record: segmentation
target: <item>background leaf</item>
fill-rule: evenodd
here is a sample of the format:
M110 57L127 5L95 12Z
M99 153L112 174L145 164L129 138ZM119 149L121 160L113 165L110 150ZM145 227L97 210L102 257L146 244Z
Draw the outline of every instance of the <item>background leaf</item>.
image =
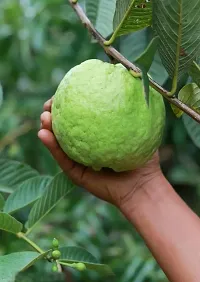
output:
M199 149L200 147L200 124L188 116L189 115L183 114L183 122L188 133L188 134L194 143Z
M149 44L142 54L135 60L136 65L137 65L143 68L146 72L146 74L149 70L152 64L155 54L156 53L159 40L158 37L154 37Z
M87 269L89 269L101 272L101 273L112 274L112 271L107 265L99 263L96 258L87 251L79 247L62 247L61 249L60 247L61 254L61 258L58 260L60 261L68 263L78 262L82 262L86 265Z
M193 62L190 67L189 70L189 74L192 78L193 80L198 86L200 89L200 66L195 62Z
M113 24L114 22L114 33L112 37L111 41L118 36L124 35L144 28L151 25L152 19L152 1L147 2L143 3L145 2L141 0L117 0L116 5L116 9Z
M2 194L0 192L0 212L3 208L5 203L5 200Z
M162 63L160 56L158 52L159 51L157 51L154 57L154 59L150 68L149 73L153 80L157 82L158 84L162 85L166 82L168 78L168 74Z
M13 217L8 214L1 212L0 213L0 230L2 230L12 233L16 234L22 230L23 225Z
M153 27L154 31L159 37L160 41L159 48L159 52L163 63L169 74L172 79L176 73L176 67L178 70L178 74L179 78L185 73L187 72L191 64L200 53L200 15L200 0L176 0L178 1L170 0L166 1L160 0L154 0L153 3Z
M21 183L26 180L39 175L37 171L33 169L29 166L25 164L15 161L3 159L0 159L0 191L10 193Z
M106 38L108 36L113 32L113 18L115 10L116 0L108 0L110 1L104 0L86 0L85 4L86 6L86 11L87 15L97 30L102 36Z
M18 253L13 253L8 255L2 256L0 256L0 278L1 282L13 282L15 281L15 277L17 274L19 272L23 270L27 267L29 266L29 267L37 261L38 259L43 258L44 255L41 255L36 252L16 252Z
M72 190L75 186L66 176L64 172L60 172L62 173L57 174L50 183L42 197L36 202L30 212L27 224L26 223L27 228L31 228L34 225L39 221L53 209L58 202Z
M178 95L179 100L181 101L192 108L193 109L199 112L200 112L200 89L195 83L192 83L185 85L180 91ZM177 117L179 117L184 113L180 109L173 105L171 105L173 110Z
M141 282L145 281L146 277L148 274L149 273L153 271L153 270L156 266L156 261L151 258L145 262L140 268L135 276L135 277L134 281Z
M52 179L52 177L46 176L37 176L26 180L19 185L18 186L16 190L7 198L4 208L4 212L8 213L12 213L28 205L33 203L42 196L47 186Z
M151 28L146 28L144 29L136 32L127 36L122 37L120 41L120 51L126 58L132 62L136 62L135 61L148 46L148 45L151 41L153 37L153 33ZM164 67L162 63L159 55L157 51L154 57L154 59L150 68L149 73L153 79L161 85L163 85L166 80L167 80L168 76L168 74Z
M1 83L0 84L0 108L3 102L3 89Z
M147 47L144 51L135 61L136 66L138 66L141 70L142 72L143 84L145 96L145 98L148 106L149 104L149 79L147 74L151 66L157 49L158 41L158 37L154 37L156 38L153 38Z

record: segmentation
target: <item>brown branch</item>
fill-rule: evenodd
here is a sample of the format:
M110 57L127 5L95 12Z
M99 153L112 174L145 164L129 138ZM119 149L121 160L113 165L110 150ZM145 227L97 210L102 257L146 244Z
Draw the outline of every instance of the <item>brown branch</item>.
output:
M62 266L61 265L62 269L63 274L64 272L65 281L68 282L72 282L75 280L73 280L71 272L66 268Z
M77 3L73 3L73 0L68 0L70 4L80 19L82 23L103 48L107 55L111 57L119 62L127 68L132 70L135 72L141 72L139 68L138 68L128 60L112 46L105 46L104 43L106 40L101 35L94 27L79 4ZM176 106L195 120L199 123L200 123L200 114L195 111L175 97L169 97L168 95L168 91L166 90L157 83L151 79L150 80L150 85L156 90L172 104Z

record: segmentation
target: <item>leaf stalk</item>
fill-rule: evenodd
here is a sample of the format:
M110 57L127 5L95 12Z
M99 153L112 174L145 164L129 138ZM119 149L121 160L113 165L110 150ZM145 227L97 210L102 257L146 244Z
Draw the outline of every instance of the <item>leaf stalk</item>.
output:
M20 239L22 239L28 243L28 244L32 246L33 250L34 249L41 254L45 253L40 247L27 237L26 236L24 233L20 232L18 234L17 232L17 237Z

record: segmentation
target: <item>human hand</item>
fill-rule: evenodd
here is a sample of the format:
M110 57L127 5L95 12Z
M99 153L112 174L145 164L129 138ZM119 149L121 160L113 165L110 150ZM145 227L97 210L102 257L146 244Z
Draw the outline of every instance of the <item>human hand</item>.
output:
M44 104L44 111L41 115L41 128L38 134L38 136L43 143L49 150L54 158L58 163L61 168L72 181L79 186L83 187L96 196L119 207L121 209L124 205L128 204L134 196L134 194L142 189L145 184L161 174L161 170L160 170L158 153L155 153L151 160L142 167L133 171L123 172L117 173L109 169L103 169L98 172L93 170L92 168L86 167L71 160L63 151L60 147L52 131L51 107L52 103L52 98Z

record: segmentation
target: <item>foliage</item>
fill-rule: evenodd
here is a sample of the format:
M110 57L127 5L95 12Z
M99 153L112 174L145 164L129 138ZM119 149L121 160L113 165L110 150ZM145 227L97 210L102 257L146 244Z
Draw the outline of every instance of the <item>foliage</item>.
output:
M153 28L156 34L158 34L160 39L160 44L159 49L163 63L167 70L171 78L177 77L176 79L186 73L193 61L197 59L200 54L199 51L200 37L195 35L199 33L199 24L200 1L192 0L189 5L187 0L173 2L173 0L165 1L159 0L155 0L153 6L154 6L153 13Z
M39 116L42 111L43 102L51 97L64 74L73 66L89 58L105 58L103 52L97 44L91 44L91 40L67 2L59 0L31 0L23 1L8 0L0 2L0 154L0 229L10 232L1 231L0 255L0 277L3 282L11 281L18 272L31 265L31 267L17 276L16 281L44 281L102 281L102 274L105 282L111 279L119 281L138 282L167 281L163 273L160 269L137 233L115 208L87 194L79 187L74 188L71 182L60 172L55 162L36 136L39 125ZM115 9L116 1L98 0L94 1L86 0L81 2L98 31L107 37L117 28L114 44L122 54L132 62L136 62L146 50L150 50L155 34L159 37L159 45L151 65L149 73L154 79L170 91L173 85L177 86L177 93L182 101L190 101L190 106L199 108L199 88L193 84L185 85L193 80L199 87L199 38L190 45L184 32L180 31L180 21L187 13L187 28L191 27L194 34L199 27L198 9L189 9L189 1L183 0L182 10L176 11L178 5L172 13L172 0L161 12L160 0L153 1L153 28L149 26L152 20L149 16L152 4L148 4L147 19L141 27L147 27L131 34L133 27L127 28L136 8L140 18L145 10L145 6L135 7L127 12L126 8L131 6L134 1L126 1L126 5L119 5L124 1L118 1ZM166 176L188 204L200 215L200 209L198 203L200 196L200 153L198 148L200 137L199 124L184 114L183 119L176 119L168 103L166 104L167 116L164 140L160 151L162 168ZM63 273L51 273L52 260L50 250L55 249L52 243L53 237L58 238L61 255L60 263L67 264ZM174 38L169 38L170 32L166 29L164 13L166 9L169 13L168 28L174 28ZM86 271L80 272L75 270L84 266L76 264L82 262L88 269L93 267L101 272ZM180 79L172 83L175 69L180 71L177 75ZM107 275L111 268L116 276L111 278ZM183 87L194 89L186 93ZM182 42L178 41L180 32L182 36ZM145 1L136 1L143 6ZM175 12L178 18L173 22ZM167 58L164 54L170 50ZM188 73L192 77L188 82ZM184 50L177 48L184 45ZM170 45L166 51L168 41ZM176 61L176 65L171 63Z
M91 0L86 0L85 5L86 11L90 19L95 26L99 33L103 35L105 37L109 36L112 33L113 29L113 17L115 9L115 4L116 0L110 0L108 6L107 0L99 0L95 1Z

